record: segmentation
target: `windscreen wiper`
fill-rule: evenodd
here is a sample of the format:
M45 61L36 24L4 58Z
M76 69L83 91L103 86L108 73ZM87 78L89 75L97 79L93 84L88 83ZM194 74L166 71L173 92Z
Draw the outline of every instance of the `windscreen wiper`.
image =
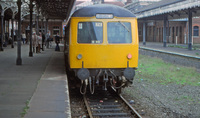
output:
M129 28L123 23L121 21L117 21L129 32L130 32Z

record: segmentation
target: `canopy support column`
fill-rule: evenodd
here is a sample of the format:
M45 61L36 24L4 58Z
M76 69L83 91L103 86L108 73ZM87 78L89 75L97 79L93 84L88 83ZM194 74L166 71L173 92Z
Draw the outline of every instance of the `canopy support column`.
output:
M33 57L33 53L32 48L33 50L32 45L32 32L33 34L32 29L32 20L33 6L33 2L32 4L33 0L30 0L30 25L29 23L30 27L30 47L29 51L30 49L29 53L29 57Z
M4 27L4 11L2 11L1 18L1 40L0 51L3 51L3 35L4 31L3 33Z
M17 56L16 65L22 65L21 50L21 7L22 3L21 0L19 0L17 1L18 9L18 16L19 14L18 18L19 16L18 23L18 38L17 41L18 39L17 44Z
M11 41L12 45L11 43L11 48L14 48L14 18L12 18L12 33L11 31L12 39L12 43Z
M189 29L188 32L189 30L188 34L189 32L188 37L188 50L192 50L192 12L190 8L188 11L188 19L189 27L188 27Z
M146 45L146 23L144 21L143 26L143 45Z
M163 33L163 47L166 47L167 42L166 39L166 30L167 32L166 27L167 21L167 17L168 16L164 15L164 20Z
M47 42L47 38L48 26L48 19L46 19L46 23L45 32L45 43L49 43ZM49 46L50 45L46 44L47 48L49 48Z

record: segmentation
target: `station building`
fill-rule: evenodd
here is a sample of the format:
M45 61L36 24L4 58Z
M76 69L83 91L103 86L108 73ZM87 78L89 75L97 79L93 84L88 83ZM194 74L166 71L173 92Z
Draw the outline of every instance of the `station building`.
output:
M61 20L49 20L48 25L48 31L50 32L50 36L53 37L58 33L61 35L62 35L63 31L65 25L63 25L63 21ZM10 36L11 36L12 25L11 20L12 19L5 19L4 24L5 28L4 33L5 31L5 39L7 42L7 38ZM25 32L26 36L30 31L30 29L29 20L22 20L22 33ZM18 34L17 33L18 25L18 21L14 21L14 35ZM46 27L42 26L42 22L40 21L39 21L39 32L45 32L45 28ZM33 32L37 31L35 29L36 25L35 27L36 24L34 23L37 21L33 21ZM0 31L1 33L1 28Z
M183 18L181 19L177 19L169 20L167 24L167 43L180 44L187 44L188 42L188 18ZM162 20L152 20L146 22L146 41L151 42L163 42L163 27L164 21ZM129 0L128 4L125 6L124 7L128 9L134 13L136 13L142 9L143 9L146 7L151 5L152 6L156 3L162 1L160 0ZM199 33L200 33L199 29L200 25L200 17L193 17L192 20L192 44L199 44L200 42L200 38ZM141 42L143 39L143 21L138 20L138 26L139 38ZM174 0L174 2L179 2L182 0Z
M178 20L172 20L168 22L169 24L167 27L167 43L182 44L187 44L188 36L188 20L186 19L180 19ZM146 30L146 41L153 42L163 42L163 21L150 21L152 22L147 22ZM191 31L193 31L192 35L193 41L192 43L194 44L198 44L200 43L200 39L199 35L200 31L199 32L200 23L200 19L199 17L195 17L194 19L193 17L193 23L192 21L193 27L192 25L193 30ZM141 23L137 23L139 24L138 26L139 38L141 42L143 38L143 24Z
M65 25L63 25L63 21L61 20L56 19L54 20L48 20L48 32L50 33L50 37L54 38L53 37L58 33L61 37L62 36L64 29ZM28 33L30 29L29 28L29 20L26 20L22 22L22 33L23 31L27 33ZM46 20L44 20L42 24L42 21L39 21L39 32L45 32L45 25L44 27ZM36 22L34 19L33 24L33 31L35 31L36 25L35 21Z

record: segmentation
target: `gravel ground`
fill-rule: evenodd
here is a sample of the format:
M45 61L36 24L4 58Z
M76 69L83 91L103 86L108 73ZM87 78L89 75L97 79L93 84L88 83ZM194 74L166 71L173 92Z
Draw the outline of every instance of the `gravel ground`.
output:
M122 94L127 100L134 100L134 102L133 106L146 118L146 117L155 118L200 118L200 86L179 85L173 84L163 85L142 80L143 79L138 79L136 78L132 86L123 89Z

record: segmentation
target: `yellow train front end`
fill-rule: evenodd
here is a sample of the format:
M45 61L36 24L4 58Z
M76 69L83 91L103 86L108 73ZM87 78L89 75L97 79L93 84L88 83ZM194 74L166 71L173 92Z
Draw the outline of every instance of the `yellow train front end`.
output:
M138 39L137 26L137 22L136 18L118 18L116 17L112 19L102 19L100 20L95 17L90 18L79 18L77 17L73 18L72 16L71 21L71 30L70 28L71 34L71 38L69 43L70 47L69 51L70 53L69 59L70 63L70 68L75 69L84 67L85 68L91 69L96 68L125 68L129 67L132 68L136 68L138 65ZM88 25L90 28L90 26L97 30L96 31L96 36L91 37L94 39L90 39L87 37L93 33L89 28L88 30ZM77 58L80 54L81 58ZM127 57L131 55L131 59ZM121 30L126 30L124 31L119 31ZM112 40L116 40L114 41L112 43ZM127 40L124 38L128 38Z
M69 65L70 70L74 71L77 78L81 80L81 84L85 86L89 84L91 93L93 93L95 85L102 85L106 91L108 85L113 87L120 91L122 87L127 86L130 82L131 84L135 75L135 70L138 65L138 40L137 21L136 17L125 17L117 15L113 13L101 13L97 12L95 15L91 16L90 15L83 17L85 15L76 15L71 17L69 31L69 53L68 57ZM96 6L101 9L101 6ZM111 7L104 7L109 9ZM85 90L81 88L81 91ZM86 93L83 91L82 94Z

